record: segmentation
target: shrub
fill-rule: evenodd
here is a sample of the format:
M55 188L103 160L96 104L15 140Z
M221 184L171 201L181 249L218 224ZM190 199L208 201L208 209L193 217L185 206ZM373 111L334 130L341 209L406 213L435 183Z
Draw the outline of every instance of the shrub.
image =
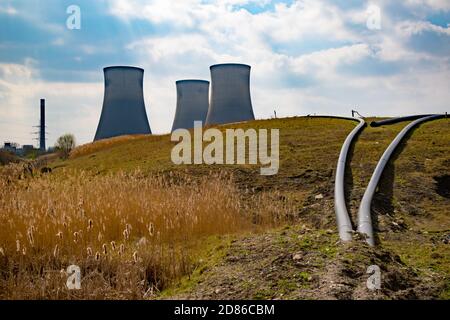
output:
M75 148L76 144L76 141L74 135L70 134L66 134L60 137L59 137L56 143L55 147L59 152L62 158L67 159L69 156L71 151Z

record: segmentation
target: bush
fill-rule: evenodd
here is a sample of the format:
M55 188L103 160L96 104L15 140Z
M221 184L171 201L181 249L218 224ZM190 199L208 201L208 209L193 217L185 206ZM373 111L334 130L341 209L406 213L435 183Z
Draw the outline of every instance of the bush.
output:
M71 151L75 148L76 144L75 137L73 134L66 134L60 137L59 137L56 143L55 147L58 151L60 154L62 158L67 159L69 156Z

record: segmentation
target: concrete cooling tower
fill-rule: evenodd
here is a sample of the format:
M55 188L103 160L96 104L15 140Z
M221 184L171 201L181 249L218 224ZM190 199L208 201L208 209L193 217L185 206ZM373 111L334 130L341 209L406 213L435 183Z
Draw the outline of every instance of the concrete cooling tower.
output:
M143 93L143 82L144 70L140 68L119 66L104 68L105 88L103 106L101 115L94 141L100 140L123 135L138 134L151 134L150 128L146 112Z
M200 121L204 124L207 116L209 105L209 81L199 80L182 80L176 82L177 94L177 106L172 131L179 129L189 129L194 127L194 121Z
M255 119L252 106L250 91L250 74L251 66L240 64L220 64L211 66L211 100L206 122L206 125L221 124L253 120Z

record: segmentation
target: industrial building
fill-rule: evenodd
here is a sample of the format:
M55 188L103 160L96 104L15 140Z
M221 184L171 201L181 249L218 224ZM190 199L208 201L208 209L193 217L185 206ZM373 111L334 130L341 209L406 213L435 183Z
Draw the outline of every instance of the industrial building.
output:
M209 106L209 81L201 80L181 80L176 82L177 96L177 101L175 117L173 122L172 131L179 129L189 129L194 127L194 121L200 121L205 124Z
M0 151L5 151L18 156L24 156L37 150L38 149L35 149L33 145L23 145L21 148L18 143L10 142L5 142L3 146L4 147L0 147Z
M255 118L251 101L250 86L250 75L251 67L243 64L218 64L210 67L211 75L211 95L210 104L206 121L206 125L222 124L246 121L254 120Z
M136 134L151 134L151 131L148 120L144 101L143 88L143 84L144 70L140 68L124 66L104 67L105 88L103 106L99 123L96 133L94 141L105 139L118 136Z

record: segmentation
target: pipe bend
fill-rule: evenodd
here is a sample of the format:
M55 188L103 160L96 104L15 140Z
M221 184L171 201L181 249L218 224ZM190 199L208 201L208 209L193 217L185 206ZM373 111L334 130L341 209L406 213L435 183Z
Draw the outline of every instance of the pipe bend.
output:
M342 146L336 169L334 196L336 220L340 238L343 242L351 241L353 229L346 204L345 199L345 171L347 160L349 150L355 138L366 125L366 123L363 119L349 118L340 118L345 120L359 121L359 123L351 132L347 137Z
M445 115L425 115L414 121L408 125L398 134L385 151L378 163L367 187L360 205L358 213L358 232L366 235L366 241L370 246L374 246L375 244L373 227L371 215L371 208L372 200L384 169L395 150L410 130L422 123L429 121L440 119L445 117ZM402 117L396 122L392 122L397 119L391 119L391 123L396 123L402 121L408 117ZM411 117L417 117L416 115Z
M383 125L387 125L394 124L406 121L411 121L423 118L429 116L433 115L431 114L425 114L421 115L416 115L400 117L388 119L377 121L372 121L370 124L371 127L378 127Z

